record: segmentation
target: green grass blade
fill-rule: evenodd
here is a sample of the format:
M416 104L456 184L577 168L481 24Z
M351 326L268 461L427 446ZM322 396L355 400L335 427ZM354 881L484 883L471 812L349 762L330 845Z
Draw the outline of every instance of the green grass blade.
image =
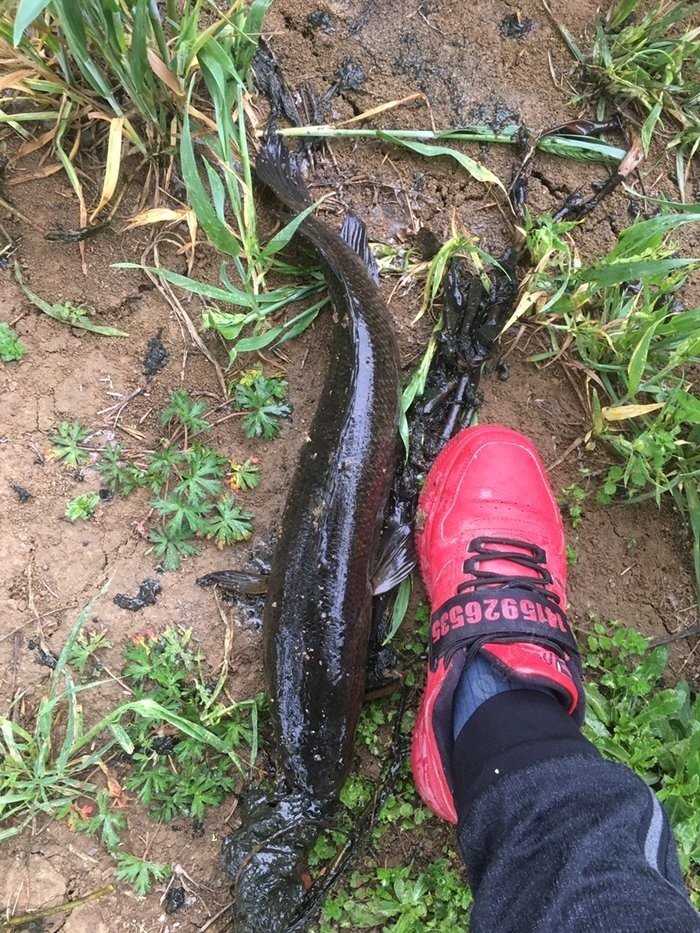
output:
M165 269L150 267L145 267L136 263L117 263L112 267L123 269L144 269L172 284L204 297L223 302L249 308L254 307L254 300L252 296L239 289L226 290L197 281L188 277Z
M228 225L219 218L205 189L198 171L191 135L189 114L185 110L180 147L180 156L183 180L186 188L190 205L194 211L200 224L214 246L230 256L237 256L240 252L240 244ZM191 85L187 102L189 107L192 91Z
M419 364L414 371L402 394L399 428L399 433L407 457L409 450L409 430L407 418L407 413L417 397L421 396L424 392L431 363L437 348L436 334L441 330L443 319L439 318L434 328L428 344Z
M20 0L14 20L13 39L13 46L18 46L24 32L41 14L48 5L51 0Z
M382 645L387 645L392 641L399 629L406 615L412 590L412 573L399 584L393 608L392 613L389 631Z
M625 22L636 9L638 5L639 0L621 0L614 9L612 14L609 19L608 24L608 29L612 31L616 30L621 24Z
M697 267L699 261L692 259L670 258L669 259L653 260L607 262L601 263L589 270L584 270L578 277L580 282L593 284L596 288L629 282L642 281L664 275L679 269Z
M125 729L118 723L112 723L109 727L109 729L118 743L125 753L129 755L133 754L135 746Z
M7 754L18 767L25 771L25 762L20 747L17 742L15 734L21 738L24 744L30 744L33 740L32 736L24 729L4 716L0 715L0 729Z
M60 774L65 773L68 762L71 756L71 752L76 739L77 723L80 718L77 711L78 703L72 679L66 669L64 674L66 687L65 693L66 697L67 714L66 731L59 756L56 763L56 771Z
M648 327L632 353L627 368L629 391L629 396L635 396L639 388L644 371L646 367L649 350L651 343L657 328L663 319L659 318Z
M257 47L262 28L264 17L271 4L272 0L253 0L248 11L238 49L237 62L242 75L248 75Z
M262 251L261 256L261 260L268 260L282 249L286 247L303 221L311 214L315 211L322 201L322 199L309 206L298 214L272 237L266 246Z
M407 149L427 157L448 157L453 159L476 180L483 183L497 186L507 195L506 187L497 176L480 163L461 152L450 147L424 143L399 137L388 132L379 132L379 139Z
M684 487L693 540L693 560L696 579L696 597L698 606L700 606L700 496L698 492L699 487L697 478L689 477Z

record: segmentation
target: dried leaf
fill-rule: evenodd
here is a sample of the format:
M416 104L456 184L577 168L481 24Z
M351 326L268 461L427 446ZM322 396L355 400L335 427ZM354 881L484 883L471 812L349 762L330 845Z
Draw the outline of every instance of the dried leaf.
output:
M417 99L423 100L428 105L426 95L421 92L415 92L403 98L383 103L367 110L360 114L336 124L335 125L339 127L346 126L371 118L389 110L402 106Z
M120 170L124 121L124 117L115 117L110 122L107 156L102 192L99 203L91 215L90 219L91 223L111 199L115 192Z
M127 230L152 224L165 223L189 222L190 216L194 214L193 210L162 208L153 208L144 211L130 218L125 228Z
M184 91L176 75L168 68L160 57L152 48L148 48L147 53L148 63L155 74L173 93L178 100L184 99Z
M603 417L606 421L615 422L645 415L663 408L665 403L659 402L660 403L622 405L618 406L607 406L602 408L602 413Z
M30 77L36 73L31 70L17 70L1 76L0 77L0 92L4 91L8 89L27 90L21 86L21 82L26 78Z
M635 135L632 139L631 146L617 169L617 173L626 179L638 166L643 161L644 155L644 151L640 137Z

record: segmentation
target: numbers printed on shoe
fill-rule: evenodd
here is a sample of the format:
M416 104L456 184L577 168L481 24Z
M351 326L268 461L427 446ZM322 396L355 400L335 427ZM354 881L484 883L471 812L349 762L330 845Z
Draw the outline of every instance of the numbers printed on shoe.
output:
M459 648L467 647L476 641L527 641L559 647L569 653L577 653L576 645L565 614L557 605L527 590L501 587L497 592L461 594L450 599L431 615L430 663L436 667L439 658L451 655Z

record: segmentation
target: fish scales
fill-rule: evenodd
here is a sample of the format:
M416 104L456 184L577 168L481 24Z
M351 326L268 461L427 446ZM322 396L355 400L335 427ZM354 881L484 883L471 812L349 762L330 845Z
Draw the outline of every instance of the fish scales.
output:
M299 232L313 245L321 260L335 310L328 374L285 505L280 536L272 566L263 625L264 659L276 742L289 788L323 799L336 797L347 777L365 685L372 592L370 579L377 554L379 536L396 464L400 387L399 352L389 312L362 259L337 233L312 215L299 225ZM272 140L258 158L257 175L291 211L302 211L310 202L294 164L282 146Z

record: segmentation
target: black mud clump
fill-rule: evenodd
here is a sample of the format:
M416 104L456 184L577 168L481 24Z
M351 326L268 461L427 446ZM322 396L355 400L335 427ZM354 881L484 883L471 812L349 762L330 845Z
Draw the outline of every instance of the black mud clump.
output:
M341 93L348 90L357 91L361 89L366 81L366 74L361 64L356 60L350 57L345 57L336 70L335 75L338 79L339 86L337 90Z
M517 40L521 40L527 36L532 30L534 26L534 22L528 18L522 18L516 13L511 13L504 17L500 24L499 29L502 38L512 38Z
M321 29L328 34L332 34L336 31L333 26L333 17L328 11L319 10L307 14L306 20L313 29Z
M286 933L297 928L297 919L303 914L303 903L311 882L307 866L308 854L317 837L327 824L328 815L318 803L299 793L279 796L271 795L252 796L242 802L242 826L224 840L222 854L223 867L232 881L232 933Z
M507 127L516 124L520 124L520 119L519 114L504 103L499 100L492 104L482 105L472 111L472 122L479 124L490 126L494 132L499 133Z
M143 362L143 373L149 381L165 366L169 359L169 354L161 341L162 330L159 330L155 336L149 340Z
M140 586L137 595L132 597L120 593L115 596L113 601L118 607L128 611L135 612L141 610L146 606L155 604L157 595L161 592L162 587L158 581L151 579L146 579Z
M10 482L10 488L14 491L18 498L19 502L23 504L27 502L31 497L31 493L26 489L20 485Z
M185 905L186 899L186 893L183 885L172 885L167 891L164 898L164 908L166 914L171 914L177 912Z
M32 651L37 650L37 655L35 659L35 663L41 666L44 666L52 670L56 668L59 658L48 649L44 649L42 646L32 639L30 639L27 644L28 649Z

